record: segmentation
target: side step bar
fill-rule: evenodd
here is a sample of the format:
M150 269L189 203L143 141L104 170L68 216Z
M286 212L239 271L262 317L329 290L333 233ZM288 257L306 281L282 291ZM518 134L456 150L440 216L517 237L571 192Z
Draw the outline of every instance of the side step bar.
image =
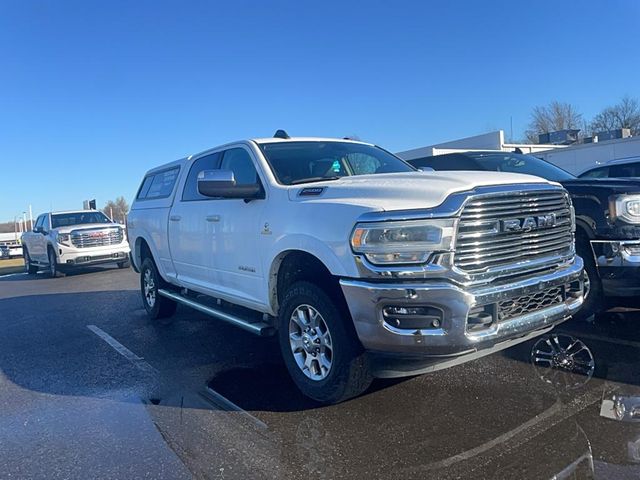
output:
M252 323L242 318L202 304L171 291L164 289L159 289L158 294L206 314L212 316L244 330L259 336L269 336L275 333L274 327L265 323L261 322Z

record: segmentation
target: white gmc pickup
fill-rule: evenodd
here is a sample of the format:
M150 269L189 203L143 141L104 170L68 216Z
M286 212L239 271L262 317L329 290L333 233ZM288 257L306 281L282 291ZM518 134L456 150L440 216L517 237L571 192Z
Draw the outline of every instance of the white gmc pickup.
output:
M362 393L374 377L395 377L427 372L465 362L541 335L576 312L583 302L582 260L575 255L573 208L562 186L532 176L486 172L420 172L381 148L366 143L336 139L290 138L280 130L275 137L227 144L153 169L145 175L128 218L134 268L140 272L142 300L150 317L167 322L178 302L259 335L278 334L282 357L295 383L305 394L321 402L337 402Z
M52 277L57 276L59 271L73 267L109 263L117 263L119 268L128 267L130 250L124 227L113 222L101 212L93 210L81 210L79 211L53 212L41 214L37 218L32 231L24 233L21 238L26 270L29 274L35 274L40 267L46 267Z

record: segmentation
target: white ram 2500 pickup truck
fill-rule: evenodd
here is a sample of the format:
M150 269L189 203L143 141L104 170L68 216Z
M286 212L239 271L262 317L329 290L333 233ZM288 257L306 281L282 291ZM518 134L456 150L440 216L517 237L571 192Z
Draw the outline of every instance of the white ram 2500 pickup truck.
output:
M33 230L22 235L21 239L26 270L30 274L34 274L42 267L46 268L52 277L57 276L59 270L74 267L110 263L116 263L120 269L128 267L130 250L124 227L116 224L101 212L93 210L72 211L44 213L37 217Z
M133 265L140 272L142 300L149 315L155 319L171 317L178 302L260 335L277 333L284 362L296 384L306 395L323 402L337 402L364 392L374 377L400 377L449 367L508 347L543 334L570 317L583 303L582 258L575 256L573 211L569 197L561 186L533 176L487 172L420 172L381 148L366 143L336 139L290 138L280 130L275 137L227 144L153 169L145 175L128 219Z

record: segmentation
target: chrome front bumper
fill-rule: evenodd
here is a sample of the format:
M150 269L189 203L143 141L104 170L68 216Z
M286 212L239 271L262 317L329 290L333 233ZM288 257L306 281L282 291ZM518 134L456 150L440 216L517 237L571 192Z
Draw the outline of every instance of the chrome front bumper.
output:
M380 283L344 279L340 281L358 336L365 349L372 352L402 356L428 358L434 363L445 363L458 357L471 356L485 350L490 353L520 342L549 330L555 325L566 320L579 309L583 302L582 289L583 261L576 256L574 262L565 267L549 273L509 283L465 289L444 281ZM487 311L496 311L503 302L542 293L558 286L565 292L563 301L534 311L527 311L521 315L501 320L496 313L493 321L480 329L471 329L468 323L469 314L481 306L486 306ZM398 307L428 307L442 312L442 318L437 327L417 329L399 329L387 323L382 310L389 306ZM461 363L459 357L455 363Z
M605 295L610 296L635 296L640 294L640 240L607 241L599 240L592 240L591 245Z
M592 240L591 243L593 249L596 262L599 267L640 267L640 240L624 241L612 241Z

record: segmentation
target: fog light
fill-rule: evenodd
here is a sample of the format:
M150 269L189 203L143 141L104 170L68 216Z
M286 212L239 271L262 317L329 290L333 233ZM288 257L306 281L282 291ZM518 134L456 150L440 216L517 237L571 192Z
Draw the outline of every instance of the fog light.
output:
M469 311L467 319L467 332L475 332L487 329L492 325L496 317L496 304L487 304L489 305L484 305L472 307Z
M395 328L411 330L432 329L438 328L442 325L443 317L443 312L438 308L427 306L421 306L417 307L409 306L388 306L383 308L382 312L385 323Z

